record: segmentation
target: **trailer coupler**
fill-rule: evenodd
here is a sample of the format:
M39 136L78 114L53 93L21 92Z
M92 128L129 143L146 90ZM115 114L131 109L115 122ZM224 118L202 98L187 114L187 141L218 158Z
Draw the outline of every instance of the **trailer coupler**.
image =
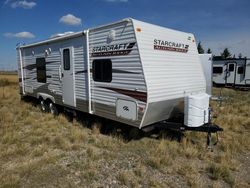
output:
M197 127L189 127L181 123L172 122L164 121L163 121L156 124L155 127L162 129L169 129L177 131L182 131L180 132L188 131L205 132L207 133L207 143L208 149L212 149L212 146L217 144L218 142L218 132L220 132L224 130L216 124L208 123L205 124L201 126ZM216 137L217 139L215 143L212 143L212 133L216 133Z

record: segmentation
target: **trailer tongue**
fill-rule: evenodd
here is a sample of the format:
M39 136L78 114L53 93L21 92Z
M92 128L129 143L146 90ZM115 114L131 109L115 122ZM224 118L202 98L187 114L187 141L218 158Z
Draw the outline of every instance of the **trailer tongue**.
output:
M214 145L218 142L218 134L217 137L217 141L213 144L212 143L211 139L212 137L212 133L216 133L220 131L223 131L223 129L217 125L212 123L211 120L211 109L209 106L209 100L210 96L208 94L204 93L200 93L198 94L188 95L184 100L184 118L174 118L166 120L153 124L153 127L163 129L169 129L183 132L186 131L206 132L207 134L207 144L209 148L212 148L212 145ZM143 130L150 130L150 127L145 127L147 128Z
M218 136L217 132L219 132L223 131L223 129L217 125L210 122L198 127L189 127L183 124L184 123L171 122L167 121L164 121L157 123L153 126L162 129L167 129L179 131L183 132L186 131L207 132L207 145L210 150L214 144L215 146L218 142ZM212 143L212 133L216 133L217 137L217 139L215 143Z

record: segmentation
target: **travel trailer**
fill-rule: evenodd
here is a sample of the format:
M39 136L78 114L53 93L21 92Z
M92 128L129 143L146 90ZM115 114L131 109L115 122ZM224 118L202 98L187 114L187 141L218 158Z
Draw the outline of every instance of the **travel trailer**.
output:
M212 54L199 54L200 59L201 63L204 73L206 81L206 93L211 96L212 96L212 79L213 71L212 67L213 69L212 60Z
M234 58L226 59L214 58L213 63L213 84L216 86L230 87L241 88L245 88L250 87L250 59L244 58Z
M55 113L58 106L73 110L84 112L120 122L142 129L152 126L158 126L157 122L162 122L175 116L176 109L183 113L181 128L186 129L209 131L222 130L209 122L209 97L206 93L206 82L197 50L194 34L173 30L128 18L117 22L58 37L35 43L17 47L20 82L20 93L23 97L28 96L39 99L43 110Z

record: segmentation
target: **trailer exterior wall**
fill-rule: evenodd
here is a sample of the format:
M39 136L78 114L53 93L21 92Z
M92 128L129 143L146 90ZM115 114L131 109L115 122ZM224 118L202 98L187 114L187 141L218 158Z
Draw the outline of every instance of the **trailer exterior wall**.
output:
M85 55L85 41L83 36L79 36L63 40L50 42L28 47L26 48L21 48L22 52L23 67L24 77L24 85L25 95L32 96L37 98L41 94L47 94L52 97L50 99L57 104L62 105L68 106L72 108L78 109L84 112L88 110L86 104L86 100L87 95L86 90L86 75L83 70L86 70ZM71 62L73 64L72 68L74 68L72 76L73 95L77 105L68 105L63 103L63 99L62 82L60 78L60 73L63 73L62 62L62 48L74 48ZM45 58L46 64L46 83L41 83L37 81L37 76L36 59L38 58ZM52 51L46 55L45 51L49 49Z
M212 94L212 74L213 76L212 68L213 64L212 66L212 54L199 54L199 55L203 69L204 74L206 79L206 93L211 96Z
M205 92L205 79L200 62L194 36L191 34L173 30L135 20L133 20L137 40L146 81L148 94L148 104L144 119L142 123L141 127L148 125L155 122L169 118L173 110L179 103L179 102L184 100L184 97L192 93L196 93ZM176 44L176 49L172 48L172 49L167 46L163 46L162 50L154 49L154 40L160 40L164 43L171 42ZM185 49L186 45L188 45L188 49ZM179 49L178 46L182 46Z
M246 85L250 86L250 59L247 59L246 61L246 65L245 69L246 67L245 72L245 81Z
M224 66L225 64L224 62L220 61L217 62L213 61L213 82L216 86L216 84L220 85L221 84L225 84L225 78L226 66ZM217 69L218 71L218 72L216 71Z
M93 70L93 62L96 60L110 60L112 63L112 80L110 83L106 82L101 82L93 80L93 72L91 76L91 92L93 113L99 116L125 123L134 126L139 127L141 123L144 111L139 109L145 109L147 101L147 92L144 75L141 63L140 56L138 49L138 42L135 37L134 28L131 19L126 19L126 20L97 28L89 29L90 68ZM117 117L117 103L120 99L130 102L136 103L136 120L131 120L123 118ZM116 52L120 52L123 50L118 50L114 52L114 50L109 50L110 46L115 46L116 49L120 47L123 49L124 45L133 45L130 52L124 55L117 55Z
M245 60L241 60L239 61L235 61L235 69L234 76L235 76L234 80L234 84L237 85L241 86L246 85L246 82L245 82L247 74L246 62L248 61ZM243 70L242 72L240 71Z

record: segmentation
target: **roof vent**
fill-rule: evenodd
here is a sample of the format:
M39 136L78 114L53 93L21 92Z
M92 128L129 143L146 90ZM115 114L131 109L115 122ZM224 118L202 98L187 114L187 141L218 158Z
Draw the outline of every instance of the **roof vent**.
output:
M50 36L50 38L54 38L61 37L67 35L73 34L75 32L69 31L67 32L61 33L57 33Z

